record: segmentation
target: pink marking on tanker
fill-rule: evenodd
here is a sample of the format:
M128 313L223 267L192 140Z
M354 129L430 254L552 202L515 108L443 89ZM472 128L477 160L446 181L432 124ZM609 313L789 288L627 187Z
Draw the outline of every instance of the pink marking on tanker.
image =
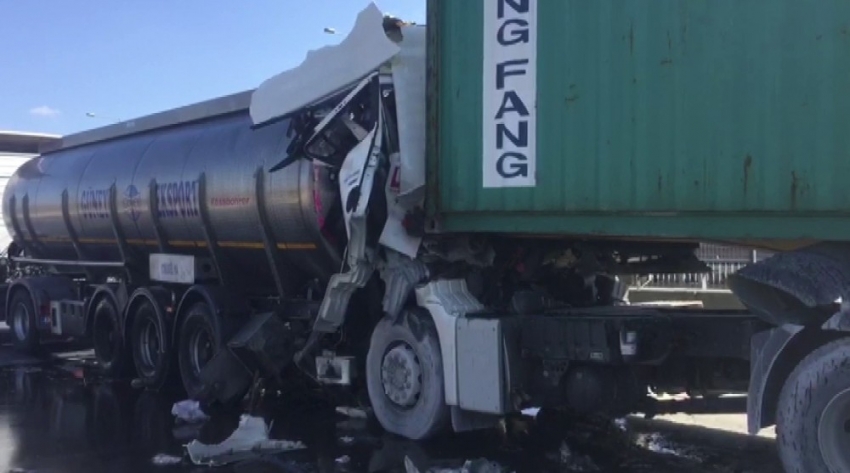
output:
M313 197L314 209L315 209L320 230L324 230L325 220L323 213L323 208L321 196L319 189L320 173L318 168L314 167L313 170Z

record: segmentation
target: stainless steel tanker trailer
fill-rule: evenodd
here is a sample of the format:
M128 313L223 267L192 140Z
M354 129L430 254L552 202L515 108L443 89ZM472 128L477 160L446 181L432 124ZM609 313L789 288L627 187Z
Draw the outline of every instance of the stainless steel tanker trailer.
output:
M751 432L777 424L779 452L788 471L848 471L850 413L850 321L846 315L850 196L842 180L850 145L835 123L847 123L850 98L841 74L850 68L844 31L850 22L850 4L834 1L812 12L795 2L637 2L626 4L525 0L445 2L428 2L428 28L387 19L372 5L361 13L350 35L338 45L311 52L302 64L265 81L257 89L73 135L18 169L3 195L4 223L15 238L6 258L5 317L18 347L31 351L53 336L89 339L101 369L150 389L181 387L204 402L238 403L255 383L311 382L336 398L366 402L386 430L412 439L491 426L529 406L611 415L722 409L725 394L745 393ZM708 269L693 254L701 240L777 250L777 255L739 271L729 286L747 309L739 312L629 305L623 279L635 274L700 272ZM657 400L660 393L688 393L690 399L670 403ZM799 32L783 27L801 21ZM596 30L600 17L611 27Z

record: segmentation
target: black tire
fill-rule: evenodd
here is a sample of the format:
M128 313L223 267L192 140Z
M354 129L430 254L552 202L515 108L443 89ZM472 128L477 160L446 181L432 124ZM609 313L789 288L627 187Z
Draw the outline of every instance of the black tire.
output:
M172 352L168 326L157 314L155 308L150 300L144 299L133 311L130 335L132 356L137 375L146 387L158 389L164 386L170 374Z
M39 348L40 342L40 336L37 326L36 312L30 294L26 291L20 290L15 292L10 305L10 311L8 315L8 324L11 330L12 335L15 348L20 351L30 354L36 354Z
M786 472L791 473L825 473L850 471L850 392L850 338L844 338L827 344L808 355L795 369L786 381L780 394L777 411L776 428L779 453ZM844 405L838 417L832 410L836 400ZM833 456L833 463L841 463L831 469L827 464L829 456Z
M394 434L413 440L427 439L442 433L448 426L450 410L445 401L442 357L436 326L426 311L419 309L411 309L403 312L398 323L386 318L380 320L373 331L366 362L367 389L375 416L384 429ZM404 389L385 388L382 375L385 361L401 352L402 358L395 357L396 361L404 360L403 368L397 371L404 379ZM414 366L418 367L419 375L414 379ZM418 385L418 389L410 389L409 384ZM396 397L395 401L390 398L390 390Z
M91 338L94 346L95 358L102 371L109 376L122 376L128 373L130 365L130 353L125 347L124 335L121 327L119 311L110 297L104 297L98 302L92 315Z
M199 375L202 368L226 343L225 334L222 328L222 323L205 302L198 302L191 306L187 312L181 326L178 347L178 361L181 380L186 392L191 399L202 393L202 386ZM205 353L196 353L195 343L199 344L198 350ZM200 337L197 341L194 337Z

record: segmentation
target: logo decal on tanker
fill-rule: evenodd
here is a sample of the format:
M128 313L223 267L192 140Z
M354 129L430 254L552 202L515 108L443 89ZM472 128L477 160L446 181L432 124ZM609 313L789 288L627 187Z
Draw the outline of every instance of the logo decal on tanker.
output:
M482 90L483 188L526 187L536 186L536 132L537 0L482 0L484 4L483 71Z
M135 185L131 184L125 189L123 199L123 205L125 209L130 215L131 219L135 222L138 221L141 214L141 194Z
M157 187L158 218L193 217L199 216L198 195L198 180L192 180L159 183ZM134 222L140 218L142 213L142 194L135 185L131 184L124 191L122 201L123 210L128 213Z
M81 192L79 201L79 205L81 216L85 219L104 219L109 217L109 205L110 189L97 189L89 188Z

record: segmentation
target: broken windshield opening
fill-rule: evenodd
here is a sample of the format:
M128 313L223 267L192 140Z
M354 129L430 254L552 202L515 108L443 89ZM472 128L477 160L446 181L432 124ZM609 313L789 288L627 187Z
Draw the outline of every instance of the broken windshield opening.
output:
M372 73L342 96L338 95L333 99L301 111L291 116L289 133L296 135L287 149L288 157L272 168L270 173L283 168L302 157L338 169L351 149L364 139L377 123L380 90L378 74Z
M376 124L378 114L379 92L377 75L373 74L359 84L320 122L315 126L313 135L305 144L304 151L307 157L333 167L341 167L343 161L350 150L366 137Z

